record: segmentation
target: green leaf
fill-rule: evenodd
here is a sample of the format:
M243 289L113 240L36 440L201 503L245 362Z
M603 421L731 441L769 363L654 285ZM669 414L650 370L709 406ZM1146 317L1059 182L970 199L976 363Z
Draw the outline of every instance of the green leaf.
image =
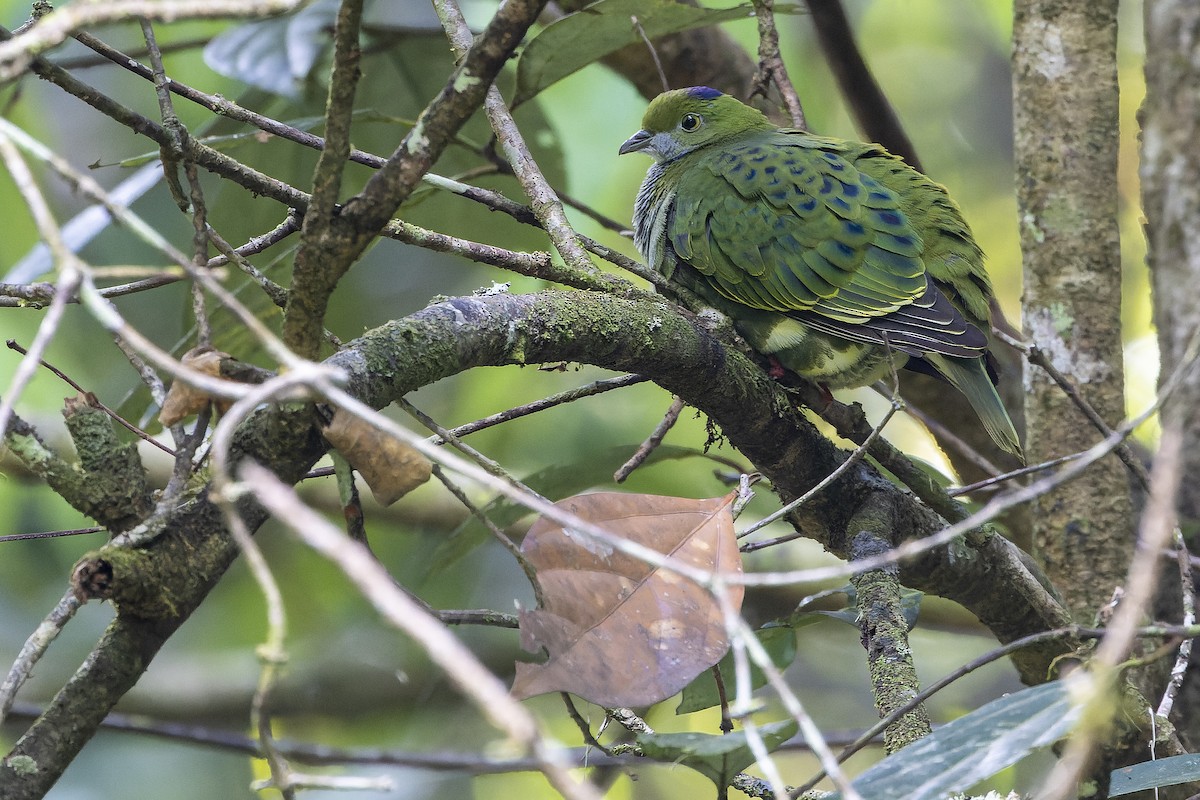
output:
M1109 797L1116 797L1139 791L1193 781L1200 781L1200 754L1185 754L1138 764L1113 771L1110 778Z
M923 598L923 593L919 591L902 587L900 600L901 606L901 612L905 618L909 632L916 627L919 614L921 601Z
M263 133L257 129L234 133L208 136L194 135L192 138L213 149L222 152L233 152L240 144L261 145ZM98 166L119 166L125 168L137 167L147 163L156 162L161 158L161 152L157 150L148 150L140 154L109 163L97 161ZM319 116L307 116L282 121L284 125L303 131L312 131L324 125L326 118ZM394 122L395 118L380 114L372 109L360 109L353 111L351 117L356 122Z
M852 784L861 795L876 800L936 800L966 789L1010 766L1034 751L1049 746L1067 734L1079 717L1079 708L1073 704L1064 683L1057 681L1022 690L1002 697L936 730L929 736L885 758L858 776Z
M701 8L678 3L673 0L599 0L576 12L568 15L549 25L525 47L518 61L516 104L522 103L559 80L627 45L642 41L632 22L632 17L636 16L641 28L650 39L699 27L753 16L753 6L749 2L727 9ZM776 6L775 13L788 13L796 10L794 6Z
M849 606L839 610L817 610L805 612L798 612L793 616L793 620L798 621L804 618L810 618L819 619L823 617L840 621L854 627L858 627L859 613L856 606Z
M860 609L857 603L856 589L850 584L832 593L844 592L850 600L847 606L839 610L827 610L797 611L788 618L788 624L796 628L801 620L824 617L838 620L858 628L860 617ZM905 619L909 631L916 627L923 593L919 591L902 587L900 599L900 610Z
M757 631L757 636L776 667L782 670L792 663L796 654L796 642L794 630L790 627L773 623ZM695 712L718 705L720 698L713 673L709 670L703 673L683 690L681 700L675 711L677 715ZM733 683L734 669L733 655L731 651L725 655L717 666L726 685L727 696L732 695L735 690ZM750 668L752 688L756 689L766 684L766 678L759 667L751 662Z
M743 731L724 735L713 735L696 733L642 734L637 737L637 742L645 756L658 761L683 764L705 775L720 788L728 786L737 774L756 761ZM759 726L759 732L768 750L772 752L797 733L798 725L793 719Z

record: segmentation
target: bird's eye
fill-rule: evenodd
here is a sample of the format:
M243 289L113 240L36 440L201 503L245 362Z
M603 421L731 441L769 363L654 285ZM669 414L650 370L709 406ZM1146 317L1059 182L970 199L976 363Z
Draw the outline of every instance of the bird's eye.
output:
M699 115L692 113L686 113L681 119L679 125L682 130L686 132L691 132L696 130L702 125L702 119Z

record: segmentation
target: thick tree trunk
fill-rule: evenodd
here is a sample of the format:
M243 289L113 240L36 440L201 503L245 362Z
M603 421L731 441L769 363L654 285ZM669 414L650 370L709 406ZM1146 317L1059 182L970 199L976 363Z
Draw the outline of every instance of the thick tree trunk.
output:
M1121 288L1117 179L1119 100L1116 54L1118 0L1016 0L1014 10L1013 71L1016 175L1024 269L1023 326L1027 335L1112 428L1124 418L1123 353L1120 322ZM1112 455L1094 464L1083 477L1036 499L1031 517L1036 552L1077 622L1090 623L1123 583L1135 544L1130 482L1124 465ZM1103 438L1044 369L1028 365L1025 378L1026 453L1031 463L1086 450ZM1123 725L1106 738L1086 777L1105 795L1111 769L1147 759L1146 738L1133 726Z
M1154 294L1154 310L1161 355L1160 383L1166 380L1186 359L1188 343L1200 328L1200 298L1195 289L1200 283L1200 114L1200 6L1192 0L1146 0L1145 9L1147 97L1143 109L1143 200ZM1193 371L1162 410L1164 428L1182 430L1183 475L1194 476L1200 472L1200 372ZM1200 662L1194 654L1191 669L1171 718L1193 749L1200 746ZM1200 519L1200 482L1184 480L1179 497L1179 514L1185 531L1194 530ZM1167 598L1177 610L1178 598Z
M1078 388L1108 423L1114 426L1124 417L1117 170L1118 132L1118 93L1116 63L1117 0L1018 0L1015 7L1014 54L1015 143L1025 286L1023 326L1031 339ZM1087 479L1070 483L1037 500L1034 539L1050 578L1066 593L1066 603L1079 622L1090 622L1124 578L1132 546L1131 503L1126 470L1116 457L1109 457L1088 471ZM1085 450L1102 438L1044 371L1032 366L1026 372L1027 451L1031 463Z

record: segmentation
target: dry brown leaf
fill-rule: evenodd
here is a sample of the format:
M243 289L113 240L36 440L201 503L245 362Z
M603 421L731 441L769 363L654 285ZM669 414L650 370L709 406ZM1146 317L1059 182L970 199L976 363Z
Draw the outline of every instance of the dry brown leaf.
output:
M544 608L520 613L521 645L532 653L544 646L550 658L543 664L518 663L512 692L518 699L554 691L567 691L605 707L644 706L669 698L722 658L729 645L719 606L707 590L668 570L658 569L592 538L541 518L531 527L521 549L536 570L544 600ZM742 569L730 508L733 496L701 500L606 492L571 497L555 505L625 538L671 556L684 564L729 576L740 576ZM735 609L740 609L744 588L734 583L728 589Z
M226 412L233 401L221 398L214 398L203 390L189 385L181 380L175 380L168 391L158 418L163 427L169 427L202 410L211 402L215 403L218 413ZM184 366L217 378L222 378L221 364L224 359L233 358L228 354L207 346L190 349L180 360Z
M323 435L361 475L370 488L374 497L381 505L388 506L431 478L432 464L426 457L407 443L382 431L350 413L337 409L329 426L324 429Z

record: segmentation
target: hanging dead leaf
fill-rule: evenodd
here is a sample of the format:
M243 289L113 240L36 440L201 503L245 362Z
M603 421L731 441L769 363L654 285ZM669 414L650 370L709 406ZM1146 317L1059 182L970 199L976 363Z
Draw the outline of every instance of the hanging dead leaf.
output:
M590 537L542 518L533 524L521 548L537 572L545 607L520 613L521 646L533 653L544 646L550 658L543 664L518 663L512 692L518 699L554 691L567 691L606 707L651 705L675 694L723 656L729 645L718 603L706 589L671 571L658 569ZM730 506L734 496L701 500L606 492L571 497L555 505L627 539L669 555L683 564L732 577L742 573ZM728 587L735 609L740 609L744 589L737 583Z
M358 417L341 409L337 409L330 424L323 431L324 436L360 474L371 489L374 497L381 505L388 506L431 478L432 464L426 457L407 443L384 432Z
M232 405L232 401L220 398L214 398L203 390L192 386L181 380L174 380L164 400L158 419L164 427L169 427L202 410L212 401L215 405L218 413L224 413ZM233 358L228 354L207 346L190 349L181 359L181 363L185 366L213 377L222 378L221 364L223 360Z

